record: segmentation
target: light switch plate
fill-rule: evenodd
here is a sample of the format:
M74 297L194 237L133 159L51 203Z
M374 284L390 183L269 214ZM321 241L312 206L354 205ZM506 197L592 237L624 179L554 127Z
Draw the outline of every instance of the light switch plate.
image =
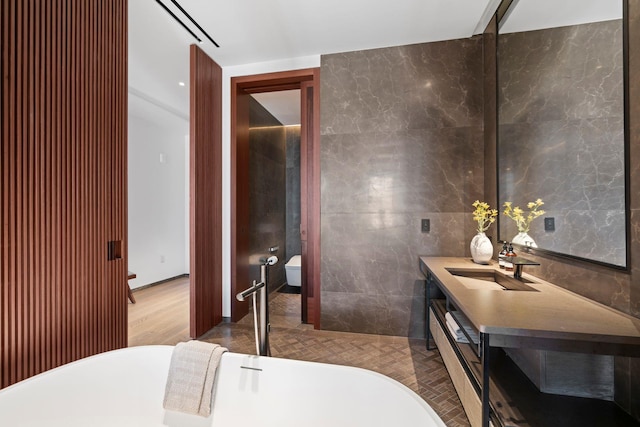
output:
M555 231L555 218L553 217L545 217L544 220L544 227L545 231Z

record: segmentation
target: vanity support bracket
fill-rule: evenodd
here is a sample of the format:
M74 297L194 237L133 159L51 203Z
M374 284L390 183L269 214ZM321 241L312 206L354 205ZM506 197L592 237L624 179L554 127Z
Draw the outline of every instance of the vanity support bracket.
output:
M490 336L486 333L480 333L481 352L482 374L482 390L481 394L482 412L482 427L489 427L490 413L489 397L490 391L490 368L489 364L490 360Z
M431 337L430 322L429 309L431 306L431 293L433 278L431 273L427 272L426 276L425 285L425 318L426 332L425 330L426 338L426 349L429 351L435 350L437 348L435 345L431 346L432 335Z
M431 333L429 313L429 309L432 305L434 300L446 298L447 306L449 305L448 299L439 286L437 280L431 272L427 270L422 270L423 273L426 279L424 283L425 287L424 289L425 293L425 326L426 350L431 351L437 349L434 338ZM432 340L434 344L432 345Z

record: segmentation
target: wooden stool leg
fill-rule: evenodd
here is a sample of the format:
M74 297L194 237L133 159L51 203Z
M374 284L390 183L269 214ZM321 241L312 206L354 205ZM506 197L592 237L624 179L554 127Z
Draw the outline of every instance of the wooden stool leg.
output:
M128 297L131 302L131 303L135 304L136 302L134 297L132 293L132 291L129 285L127 283L128 293Z

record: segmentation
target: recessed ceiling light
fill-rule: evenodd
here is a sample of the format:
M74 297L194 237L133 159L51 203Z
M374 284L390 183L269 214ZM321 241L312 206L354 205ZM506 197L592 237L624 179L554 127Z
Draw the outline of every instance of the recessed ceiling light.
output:
M185 83L181 81L177 83L180 85L178 86L185 86Z

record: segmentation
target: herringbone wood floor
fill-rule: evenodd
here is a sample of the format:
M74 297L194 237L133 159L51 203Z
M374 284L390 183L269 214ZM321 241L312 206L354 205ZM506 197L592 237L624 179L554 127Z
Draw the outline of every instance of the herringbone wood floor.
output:
M424 340L397 337L315 330L308 326L300 324L300 295L275 293L270 296L270 321L272 328L269 336L272 356L284 358L345 365L373 370L395 379L413 390L429 403L448 426L470 426L437 349L427 352ZM188 326L188 280L180 280L134 292L138 303L129 305L130 314L129 345L161 344L172 344L189 339L185 332ZM203 336L201 340L221 344L233 352L255 354L255 345L252 318L250 314L238 323L222 323Z

